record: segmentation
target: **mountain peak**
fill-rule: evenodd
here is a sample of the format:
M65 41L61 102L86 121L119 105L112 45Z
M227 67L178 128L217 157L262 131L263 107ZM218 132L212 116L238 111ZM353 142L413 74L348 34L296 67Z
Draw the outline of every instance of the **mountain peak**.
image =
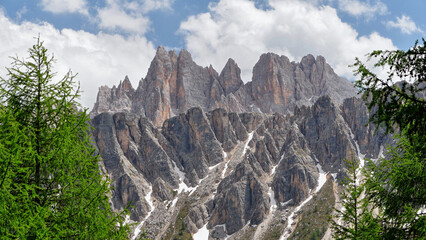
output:
M241 79L241 70L232 58L229 58L225 66L220 75L219 80L219 81L225 92L225 95L228 95L230 93L236 92L244 83Z
M284 114L291 113L296 106L311 105L321 96L330 95L332 101L340 103L346 98L354 96L358 93L349 81L337 76L322 56L315 57L310 54L302 58L300 63L290 62L288 57L270 53L262 54L253 69L253 77L251 83L244 84L241 78L241 70L233 59L229 58L219 76L213 67L201 67L194 62L191 55L187 50L182 49L177 56L175 51L167 52L164 47L159 46L144 81L140 85L135 93L127 77L120 84L117 90L113 87L110 98L104 97L98 99L103 100L122 102L118 104L101 104L103 108L94 109L94 113L98 114L103 111L126 111L130 109L149 118L156 126L160 126L167 118L183 112L192 107L201 107L205 112L220 107L230 111L242 112L253 111L267 113L272 113L276 112ZM106 106L114 106L111 110ZM119 100L122 96L126 100ZM106 96L104 89L102 94Z

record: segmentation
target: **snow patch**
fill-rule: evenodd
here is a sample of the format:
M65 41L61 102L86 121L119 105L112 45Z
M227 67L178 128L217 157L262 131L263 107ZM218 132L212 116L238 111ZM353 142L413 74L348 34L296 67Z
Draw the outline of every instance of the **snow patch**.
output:
M375 164L380 158L384 158L384 149L383 145L381 145L379 151L379 153L376 159L372 159L372 160Z
M209 230L207 228L207 222L202 228L198 230L198 232L193 235L193 239L196 240L208 240L209 234Z
M215 168L221 164L222 163L219 163L213 166L209 167L208 166L209 171Z
M195 192L199 185L198 185L194 187L189 187L188 190L190 191L189 196L190 196ZM200 179L198 184L200 184L209 176L207 176L202 179Z
M124 223L124 225L128 224L130 221L130 215L126 215Z
M172 202L172 203L171 207L174 208L178 200L178 197L176 197Z
M361 153L360 148L358 143L355 139L355 137L350 128L349 129L350 135L353 140L355 144L356 149L359 160L359 166L357 170L357 177L356 184L359 185L359 177L361 174L361 170L364 168L365 164L365 158L364 160L365 155Z
M250 134L249 132L248 139L246 141L243 152L242 156L244 156L247 151L248 149L249 151L249 146L248 146L250 141L252 140L254 133L254 131L253 130ZM225 176L226 172L228 168L229 159L225 164L224 168L222 172L221 176L222 180ZM223 152L226 159L227 154L226 153L226 152ZM217 166L213 166L213 168L215 167ZM210 168L209 169L210 171Z
M247 151L248 149L249 151L249 144L253 137L254 133L254 132L253 130L250 134L249 132L248 138L244 147L243 156L244 156Z
M188 196L190 196L195 192L198 187L198 184L197 186L189 188L188 187L189 191L190 191Z
M284 240L288 238L291 232L291 225L293 224L294 220L294 216L296 212L300 211L301 208L308 202L312 199L312 195L311 195L306 199L294 209L288 217L287 220L287 226L285 229L284 233L280 238L280 240Z
M217 190L215 190L212 194L211 199L214 199L216 194L217 194Z
M316 166L319 172L318 185L318 186L315 191L316 194L322 187L325 183L327 179L326 180L327 173L325 173L322 169L321 165L318 162Z
M152 187L150 184L150 189L148 193L147 195L146 193L145 200L147 201L149 206L150 206L150 210L144 220L140 222L140 223L135 229L134 234L132 238L132 240L135 240L138 235L141 231L141 229L144 223L150 216L154 210L155 208L152 201L151 200L152 191Z
M271 174L271 176L275 174L276 170L276 169L279 165L283 159L284 157L284 153L283 153L280 158L279 162L273 167L270 176Z
M226 163L222 172L221 177L222 178L226 177L225 176L226 171L228 167L228 163L230 162L226 162Z
M291 199L283 203L280 203L281 207L283 207L287 205L291 202Z
M273 213L277 208L277 204L275 199L274 192L271 187L269 187L268 194L270 201L271 204L270 209L270 213Z
M185 173L183 172L179 169L174 161L171 161L173 164L174 169L178 175L179 176L180 184L179 182L178 194L182 192L183 191L188 192L186 191L191 191L193 188L188 187L185 183L184 181L185 179Z

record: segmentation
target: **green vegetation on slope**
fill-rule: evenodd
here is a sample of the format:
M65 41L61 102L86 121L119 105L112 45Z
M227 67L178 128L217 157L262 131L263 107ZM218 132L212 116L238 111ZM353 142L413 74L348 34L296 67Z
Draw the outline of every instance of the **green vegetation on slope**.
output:
M291 235L288 239L291 240L305 239L310 240L310 239L315 240L322 238L328 226L328 215L332 213L335 202L335 199L333 189L333 183L332 178L329 178L318 193L302 208L301 212L298 217L299 221L295 229Z
M184 205L182 207L177 215L175 223L170 225L168 232L164 239L181 240L191 240L193 239L191 234L188 230L184 221L185 218L188 214L190 209L191 203L190 201L185 201Z

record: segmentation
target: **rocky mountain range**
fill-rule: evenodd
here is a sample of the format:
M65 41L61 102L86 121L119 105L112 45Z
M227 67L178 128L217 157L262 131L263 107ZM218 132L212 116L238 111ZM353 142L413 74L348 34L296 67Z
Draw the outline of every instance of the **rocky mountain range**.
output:
M193 107L199 107L205 112L220 108L236 113L250 112L291 114L296 107L313 104L319 97L327 95L336 103L341 104L344 99L355 96L357 92L350 82L336 75L330 66L321 55L315 58L311 55L304 56L300 63L290 62L288 58L271 53L263 54L253 69L253 80L244 84L240 76L241 71L233 59L229 59L220 75L211 66L203 68L194 62L189 52L181 50L178 55L173 51L167 52L163 47L159 47L149 69L146 77L140 81L138 86L135 90L127 77L116 87L111 88L104 86L100 88L95 105L92 112L92 116L105 112L131 112L148 118L155 126L160 127L165 120L184 112Z
M374 126L368 124L368 113L364 103L357 95L357 91L349 81L337 76L323 57L305 56L299 63L290 62L288 58L271 53L263 54L254 67L252 81L245 83L241 80L239 66L230 58L219 75L211 66L202 68L193 61L189 52L182 50L177 54L159 47L145 78L140 81L135 90L127 77L116 87L100 87L96 103L91 113L94 139L102 157L104 172L113 180L112 207L119 211L131 204L128 223L134 223L131 239L135 239L143 228L151 239L279 239L294 238L303 233L301 220L307 213L302 209L310 204L325 207L316 210L319 215L326 215L337 202L336 180L344 175L344 161L353 155L363 161L364 157L375 158L381 154L384 144L391 141L379 131L376 135ZM327 224L323 223L320 233L327 240Z

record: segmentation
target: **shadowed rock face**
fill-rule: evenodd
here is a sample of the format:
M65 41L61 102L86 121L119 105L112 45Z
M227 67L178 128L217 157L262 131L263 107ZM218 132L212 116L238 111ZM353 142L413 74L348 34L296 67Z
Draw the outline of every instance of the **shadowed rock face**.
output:
M220 75L211 67L203 68L194 63L189 53L183 50L178 54L160 47L145 78L141 80L135 91L127 78L114 88L101 87L92 114L93 136L103 160L102 165L113 185L111 204L114 210L121 210L131 203L130 216L131 221L144 222L143 228L148 230L149 237L160 239L183 225L193 234L205 225L210 231L210 236L222 239L229 235L237 236L247 228L256 228L278 211L278 218L283 218L288 207L296 206L310 196L319 183L319 165L325 172L342 174L344 168L343 159L350 157L352 153L374 158L379 154L382 145L391 140L382 134L374 135L375 127L368 124L368 114L363 101L355 96L355 90L348 81L337 76L321 55L315 58L311 55L304 57L300 63L290 62L287 57L270 53L262 55L253 70L253 81L243 85L238 65L230 58Z
M243 84L243 82L240 75L241 74L241 70L240 69L233 59L230 58L226 64L220 75L219 80L219 82L222 87L226 96L237 91Z
M347 99L339 106L328 97L321 97L312 106L297 108L292 116L286 116L276 113L272 115L257 113L229 113L223 109L217 109L206 113L200 108L192 108L183 113L166 120L161 128L155 127L148 118L129 113L102 113L92 120L95 140L103 159L103 164L113 183L112 201L114 209L120 210L131 202L131 220L142 221L152 209L145 196L152 190L150 201L154 203L155 208L150 221L159 222L154 226L145 226L154 234L158 234L173 221L175 215L182 205L172 205L173 200L192 201L184 221L192 233L207 224L213 236L224 236L238 233L245 225L258 226L271 212L271 202L267 187L272 189L278 206L295 206L307 198L318 183L319 174L317 164L324 170L331 173L341 173L344 168L342 159L352 153L357 154L357 143L362 154L376 157L381 146L388 139L371 134L372 126L366 126L365 106L356 98ZM179 190L182 183L194 188L187 190Z
M178 55L173 51L167 52L163 47L159 47L145 78L141 80L136 90L133 89L127 77L118 87L109 88L104 86L99 89L97 100L92 111L92 117L102 112L131 112L145 116L152 121L155 126L161 126L166 119L184 112L193 107L199 107L204 111L222 108L230 112L241 113L245 112L278 113L289 114L296 106L312 105L319 97L329 95L332 101L341 104L345 98L356 96L356 90L348 80L338 77L322 56L314 58L311 54L303 57L300 63L291 62L287 57L271 53L263 54L253 69L253 81L244 84L240 77L241 71L233 59L229 59L220 75L211 66L203 68L194 62L189 52L181 50Z
M233 173L219 184L214 202L213 209L209 223L210 227L225 224L228 236L239 230L249 221L254 225L261 223L270 206L266 193L263 189L258 175L253 170L248 162L244 161L238 165Z

